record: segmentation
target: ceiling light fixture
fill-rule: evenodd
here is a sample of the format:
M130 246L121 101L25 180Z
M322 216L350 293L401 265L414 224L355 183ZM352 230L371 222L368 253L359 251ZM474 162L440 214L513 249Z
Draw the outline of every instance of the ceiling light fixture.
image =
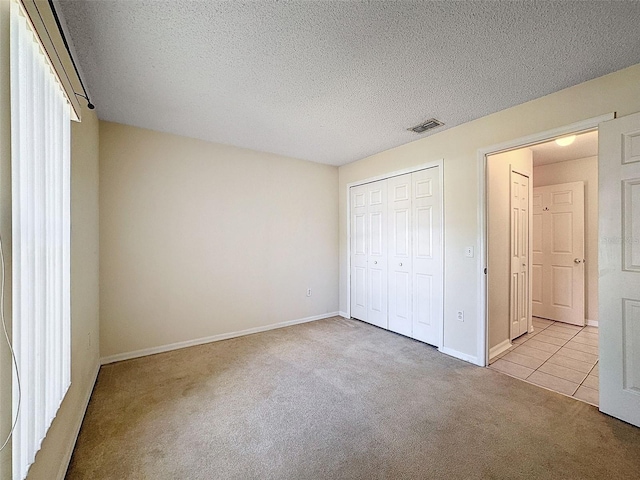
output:
M567 146L571 144L575 141L576 137L576 135L572 135L560 138L559 138L555 140L555 143L560 146Z

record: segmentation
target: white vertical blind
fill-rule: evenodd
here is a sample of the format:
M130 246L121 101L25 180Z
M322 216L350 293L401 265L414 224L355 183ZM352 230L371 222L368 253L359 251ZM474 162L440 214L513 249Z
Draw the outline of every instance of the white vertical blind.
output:
M19 4L14 0L11 9L11 75L13 268L13 338L21 384L21 399L18 398L18 389L14 387L14 413L19 415L13 438L13 479L24 479L70 385L70 106L54 73Z

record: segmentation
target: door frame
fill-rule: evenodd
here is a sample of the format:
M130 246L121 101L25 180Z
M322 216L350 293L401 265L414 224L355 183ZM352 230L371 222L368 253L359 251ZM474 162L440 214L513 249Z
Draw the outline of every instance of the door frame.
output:
M477 340L478 366L487 366L489 362L488 329L488 286L485 271L488 266L487 238L488 234L487 220L488 216L487 205L487 156L530 146L571 134L583 133L589 131L597 130L599 124L615 118L615 113L613 112L556 128L493 145L477 149L478 193L478 249L479 253L477 266L478 290L478 309L477 313L479 324Z
M444 229L444 196L445 192L444 185L444 159L439 159L412 167L407 168L348 183L346 187L347 225L347 241L346 264L347 281L346 284L346 318L351 318L351 201L350 188L353 187L370 183L435 167L439 167L439 176L441 199L441 216L440 227L441 231L440 242L441 259L442 285L443 296L442 301L442 311L444 316L444 253L444 238L445 234ZM441 350L444 345L444 317L441 319L440 332L440 345L437 349Z

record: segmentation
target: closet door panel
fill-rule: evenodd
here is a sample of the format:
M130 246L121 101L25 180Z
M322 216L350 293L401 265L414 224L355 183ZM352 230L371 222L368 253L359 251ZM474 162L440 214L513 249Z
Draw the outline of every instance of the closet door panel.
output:
M388 237L389 246L388 251L389 291L389 330L412 337L412 296L411 261L412 251L411 247L412 235L411 190L412 192L411 174L405 175L388 179L388 210L389 214Z
M441 339L442 313L442 278L441 223L442 199L441 195L439 166L429 169L413 173L412 178L413 189L412 206L413 229L412 234L413 242L412 249L413 253L412 264L412 291L413 305L412 325L413 337L419 340L440 347Z
M351 316L360 320L367 321L367 286L368 282L367 267L368 246L367 185L353 187L350 189L351 201L351 246L351 266L350 277L351 299L350 297Z
M388 294L387 283L387 181L383 180L366 185L368 189L368 245L367 265L368 269L368 284L367 289L368 301L367 322L386 329L388 325L387 316L387 298Z

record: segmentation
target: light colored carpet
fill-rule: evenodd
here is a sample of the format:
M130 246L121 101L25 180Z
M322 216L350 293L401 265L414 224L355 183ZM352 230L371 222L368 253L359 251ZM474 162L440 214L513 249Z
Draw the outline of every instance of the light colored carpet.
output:
M75 479L412 479L546 478L567 479L640 478L640 429L603 415L594 407L485 368L479 368L440 353L426 345L354 320L334 318L105 366L101 370L66 478Z

